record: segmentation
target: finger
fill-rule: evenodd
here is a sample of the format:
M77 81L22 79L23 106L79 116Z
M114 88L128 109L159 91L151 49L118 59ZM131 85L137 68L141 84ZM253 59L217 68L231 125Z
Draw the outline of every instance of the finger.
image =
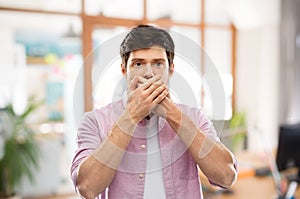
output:
M163 90L153 101L152 104L155 105L159 104L160 103L165 99L168 94L169 93L167 89Z
M138 76L138 79L139 83L143 84L143 83L147 82L148 79Z
M138 80L137 88L138 88L148 81L152 82L153 81L151 78L151 80L144 78L140 76L137 76ZM150 86L150 84L148 84L146 85L145 85L143 89L145 89L147 86L148 85Z
M146 93L146 94L150 96L152 100L161 92L165 89L167 88L165 84L164 84L162 80L158 80L160 81L153 83L150 87L143 91Z
M137 86L138 88L144 84L144 83L148 81L149 80L140 76L138 76L138 82Z
M170 97L170 93L169 91L166 97L169 99L172 97Z
M166 90L166 86L164 85L162 85L160 86L154 90L152 90L154 91L150 93L149 97L151 100L152 101L165 90Z
M131 82L130 82L128 90L131 91L135 90L137 87L139 80L137 76L136 77L135 76Z
M138 83L137 86L138 89L141 85L142 87L142 83Z
M160 75L156 75L156 76L151 77L153 78L148 79L143 83L142 88L145 89L149 88L152 84L156 83L160 84L164 83L161 81L161 77ZM140 78L140 79L142 82L144 78Z
M148 81L148 79L138 76L138 81L137 88L138 88ZM146 88L145 86L143 89ZM150 81L152 81L151 79ZM150 85L149 83L148 85Z

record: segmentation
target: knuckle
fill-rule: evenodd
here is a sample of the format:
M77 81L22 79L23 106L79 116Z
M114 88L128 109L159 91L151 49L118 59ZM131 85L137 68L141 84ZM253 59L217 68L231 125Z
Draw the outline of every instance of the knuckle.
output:
M152 101L148 98L147 98L144 100L146 104L150 104L151 102Z
M143 92L141 93L140 94L141 98L146 99L147 97L147 93Z
M150 87L150 89L155 88L156 88L156 84L154 83L152 83Z

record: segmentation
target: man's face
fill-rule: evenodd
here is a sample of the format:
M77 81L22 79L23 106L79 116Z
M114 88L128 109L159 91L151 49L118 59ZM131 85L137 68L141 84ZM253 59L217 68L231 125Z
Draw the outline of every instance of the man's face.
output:
M126 68L123 62L122 65L122 72L128 81L129 85L131 81L135 76L139 76L148 79L156 75L160 75L162 80L167 84L169 78L172 74L174 70L174 65L169 65L165 49L158 46L153 46L149 48L132 51L129 56L127 63L127 67Z

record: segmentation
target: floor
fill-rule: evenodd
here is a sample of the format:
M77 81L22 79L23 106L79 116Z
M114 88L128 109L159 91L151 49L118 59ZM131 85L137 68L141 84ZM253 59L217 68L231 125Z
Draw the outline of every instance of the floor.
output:
M71 194L54 195L50 196L46 196L30 197L25 197L22 199L80 199L80 197L73 193L69 193Z

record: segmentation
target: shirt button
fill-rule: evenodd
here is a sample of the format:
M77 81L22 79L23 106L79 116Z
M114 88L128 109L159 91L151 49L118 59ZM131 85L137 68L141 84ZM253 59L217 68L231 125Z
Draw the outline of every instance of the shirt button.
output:
M140 173L139 176L140 179L144 178L144 174L142 173Z
M147 148L146 147L146 145L142 144L141 147L143 149Z

